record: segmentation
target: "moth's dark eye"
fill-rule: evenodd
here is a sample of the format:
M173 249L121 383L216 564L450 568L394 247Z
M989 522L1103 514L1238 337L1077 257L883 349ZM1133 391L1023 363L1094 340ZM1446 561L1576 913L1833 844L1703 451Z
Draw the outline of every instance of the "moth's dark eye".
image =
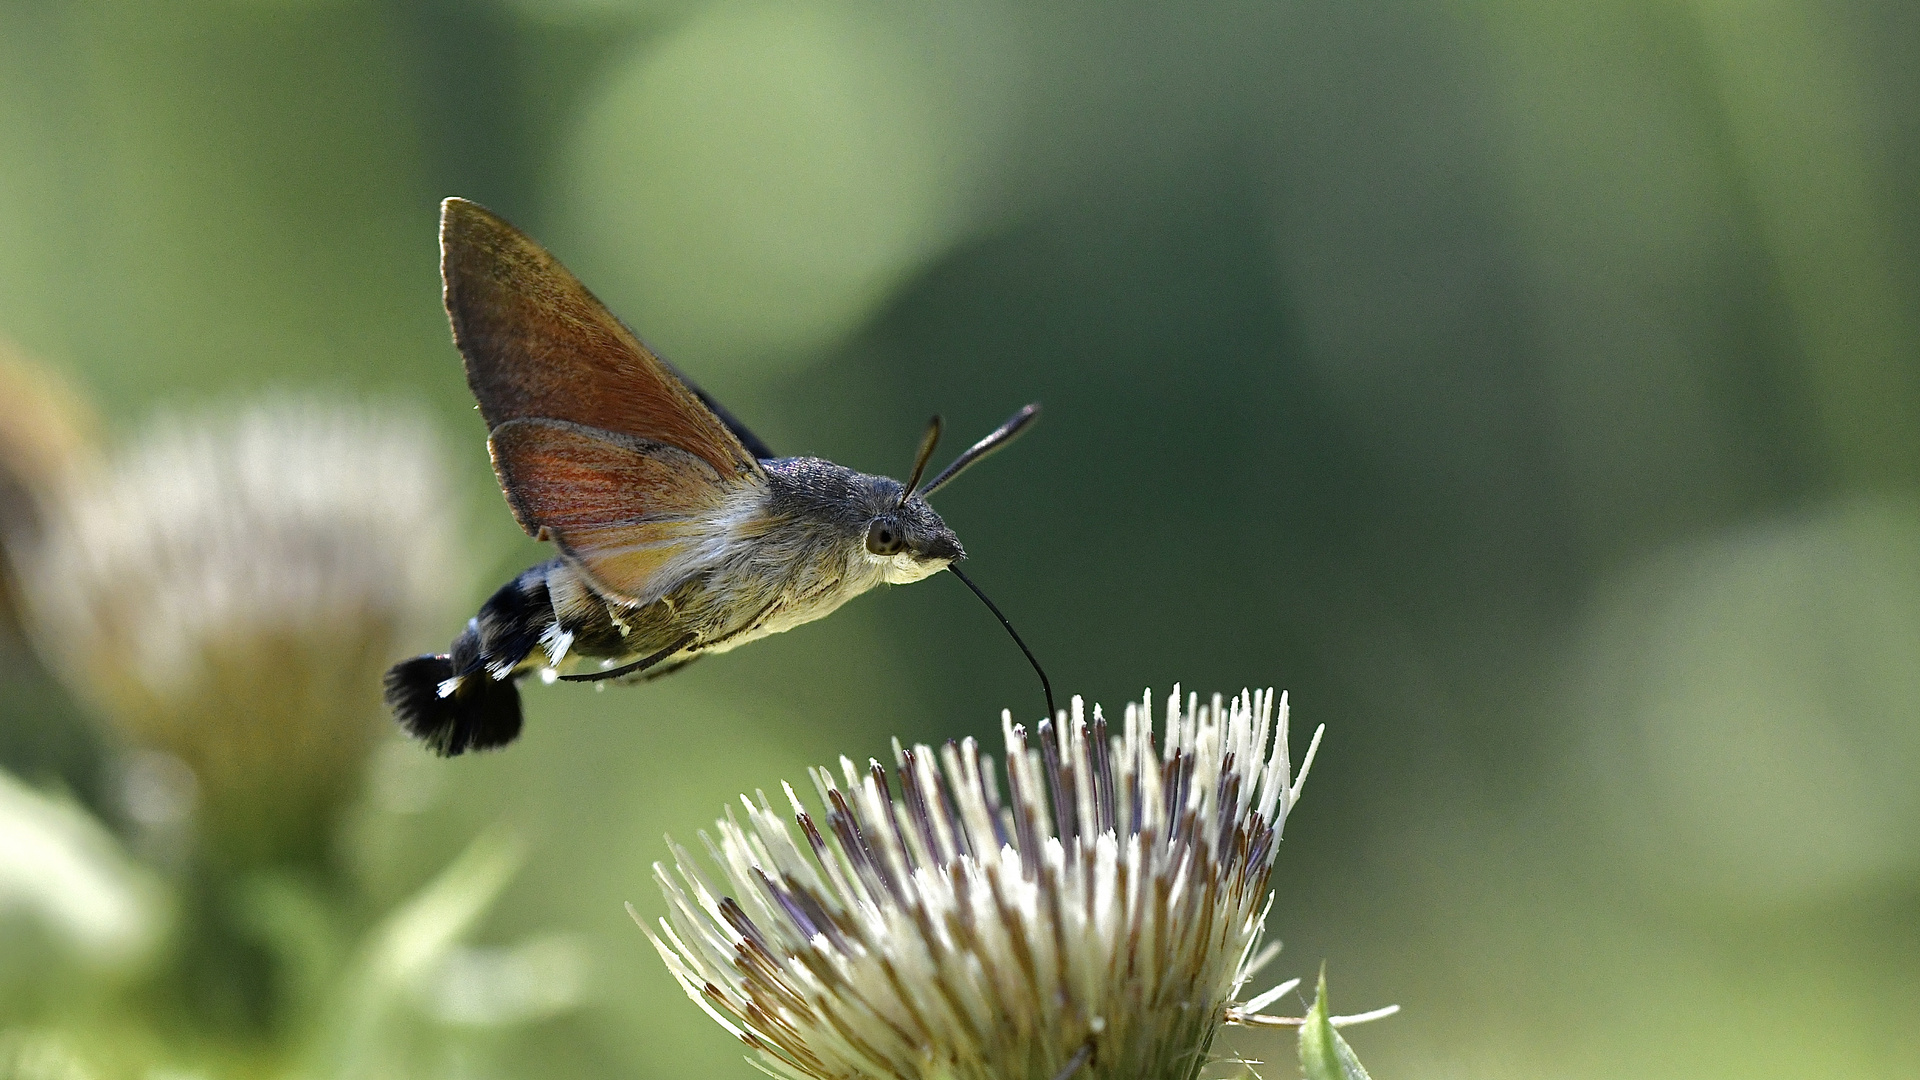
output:
M903 550L904 546L898 525L892 521L884 518L871 523L866 541L867 548L873 555L888 556Z

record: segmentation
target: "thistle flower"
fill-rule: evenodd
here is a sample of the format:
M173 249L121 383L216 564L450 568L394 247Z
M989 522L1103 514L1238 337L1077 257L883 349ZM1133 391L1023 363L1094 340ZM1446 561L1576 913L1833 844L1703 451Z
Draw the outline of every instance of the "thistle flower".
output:
M1165 737L1155 750L1150 696L1126 709L1122 735L1113 738L1097 705L1089 723L1076 697L1068 725L1042 721L1033 738L1003 713L1008 791L1003 801L990 759L969 739L939 749L895 747L897 796L879 762L863 772L842 758L843 789L824 767L812 773L826 816L819 821L784 787L801 840L763 794L723 820L708 848L725 875L716 883L685 849L673 847L677 875L654 867L670 913L649 936L684 989L714 1020L758 1053L765 1071L788 1080L1043 1080L1076 1074L1089 1080L1192 1080L1207 1063L1220 1024L1248 1018L1231 1004L1255 967L1277 844L1318 745L1317 731L1297 777L1291 772L1285 698L1275 719L1272 691L1203 704L1176 691L1168 700Z
M356 408L292 401L254 408L234 419L188 418L162 426L102 475L77 481L60 503L38 550L21 565L36 643L65 682L135 745L176 757L191 769L201 835L217 854L249 860L286 854L319 841L330 810L343 800L380 726L379 675L421 618L437 611L448 591L455 516L431 435L417 422Z

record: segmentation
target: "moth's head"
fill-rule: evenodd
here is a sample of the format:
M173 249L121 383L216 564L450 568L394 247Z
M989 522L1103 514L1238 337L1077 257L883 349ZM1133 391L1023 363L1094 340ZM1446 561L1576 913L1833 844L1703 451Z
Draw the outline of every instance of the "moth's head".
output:
M883 563L882 574L890 584L903 584L925 579L966 556L956 535L921 496L912 494L900 500L901 485L888 481L876 487L881 498L868 517L863 543L868 556Z
M926 501L929 497L970 465L1013 440L1038 416L1038 405L1029 405L974 445L922 487L920 482L944 427L939 416L932 418L920 445L909 480L903 485L881 477L869 492L880 501L870 504L864 544L870 557L886 561L884 579L895 584L921 580L966 557L958 539Z

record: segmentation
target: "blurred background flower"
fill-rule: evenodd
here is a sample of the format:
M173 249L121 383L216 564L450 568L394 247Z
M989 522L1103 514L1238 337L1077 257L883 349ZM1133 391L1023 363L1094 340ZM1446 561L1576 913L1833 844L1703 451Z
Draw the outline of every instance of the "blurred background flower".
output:
M182 416L144 435L104 473L74 479L35 549L17 562L35 636L66 686L107 720L120 740L148 756L131 764L128 811L147 824L194 814L196 839L212 859L246 863L323 858L333 817L354 793L360 769L383 724L377 684L391 657L428 635L467 571L455 540L459 522L433 435L419 420L314 400L291 399L228 417Z
M264 390L411 398L457 439L450 482L477 563L451 619L537 555L502 510L439 306L432 221L440 196L471 196L525 227L777 448L897 472L929 412L981 431L1027 399L1048 404L1045 426L943 499L977 572L1059 680L1104 696L1267 671L1340 738L1316 780L1315 827L1292 836L1273 920L1298 968L1331 959L1341 1001L1401 1001L1405 1015L1352 1037L1378 1076L1888 1077L1920 1074L1920 851L1913 825L1920 611L1911 520L1920 481L1920 27L1912 6L1883 0L1546 4L1060 5L481 0L0 6L0 336L78 388L119 446L163 403L184 411ZM526 867L471 926L472 972L557 933L607 964L581 968L582 1006L424 1053L421 1075L486 1061L554 1076L749 1075L735 1045L707 1024L653 1022L686 1006L617 906L640 903L661 831L691 835L729 794L849 749L883 757L887 738L995 737L994 716L1031 696L1030 672L957 583L874 596L825 621L629 693L528 692L528 736L511 753L438 765L376 743L323 877L359 900L348 939L407 905L493 821L526 837ZM120 770L77 704L28 657L0 672L0 756L38 791L114 817ZM1230 1049L1277 1060L1267 1034L1227 1032ZM164 759L146 758L150 792L176 791Z
M132 1073L157 1067L230 1075L374 1076L410 1072L422 1045L441 1049L574 1007L584 980L576 944L562 934L509 947L463 944L522 861L519 846L498 833L481 834L447 870L389 911L367 892L355 850L340 850L346 814L360 800L376 745L393 738L379 706L378 676L393 656L416 646L464 589L470 566L435 432L420 415L303 396L232 410L172 414L101 466L43 470L33 527L8 532L10 576L23 599L20 622L62 684L103 723L98 746L118 785L99 809L126 832L125 845L80 805L0 774L0 984L12 1024L40 1017L47 1028L5 1027L14 1075Z

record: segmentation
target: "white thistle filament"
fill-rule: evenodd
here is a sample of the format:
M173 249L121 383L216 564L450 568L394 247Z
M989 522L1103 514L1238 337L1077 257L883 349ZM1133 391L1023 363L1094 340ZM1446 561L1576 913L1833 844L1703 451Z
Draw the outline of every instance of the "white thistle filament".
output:
M1174 689L1161 748L1154 747L1150 697L1126 708L1123 734L1113 738L1098 706L1088 722L1078 697L1065 727L1042 721L1033 739L1003 713L1009 789L1003 801L992 765L971 739L939 749L895 747L897 795L878 761L863 772L843 757L844 789L825 768L812 771L826 817L817 820L786 786L795 829L763 794L720 822L718 841L702 835L725 880L713 882L685 849L673 846L677 875L655 864L670 913L649 936L686 992L716 1021L760 1054L763 1069L784 1079L1049 1080L1067 1070L1085 1078L1191 1080L1208 1061L1213 1038L1255 962L1276 846L1319 742L1317 731L1296 779L1291 770L1284 696L1276 719L1272 691L1203 703Z

